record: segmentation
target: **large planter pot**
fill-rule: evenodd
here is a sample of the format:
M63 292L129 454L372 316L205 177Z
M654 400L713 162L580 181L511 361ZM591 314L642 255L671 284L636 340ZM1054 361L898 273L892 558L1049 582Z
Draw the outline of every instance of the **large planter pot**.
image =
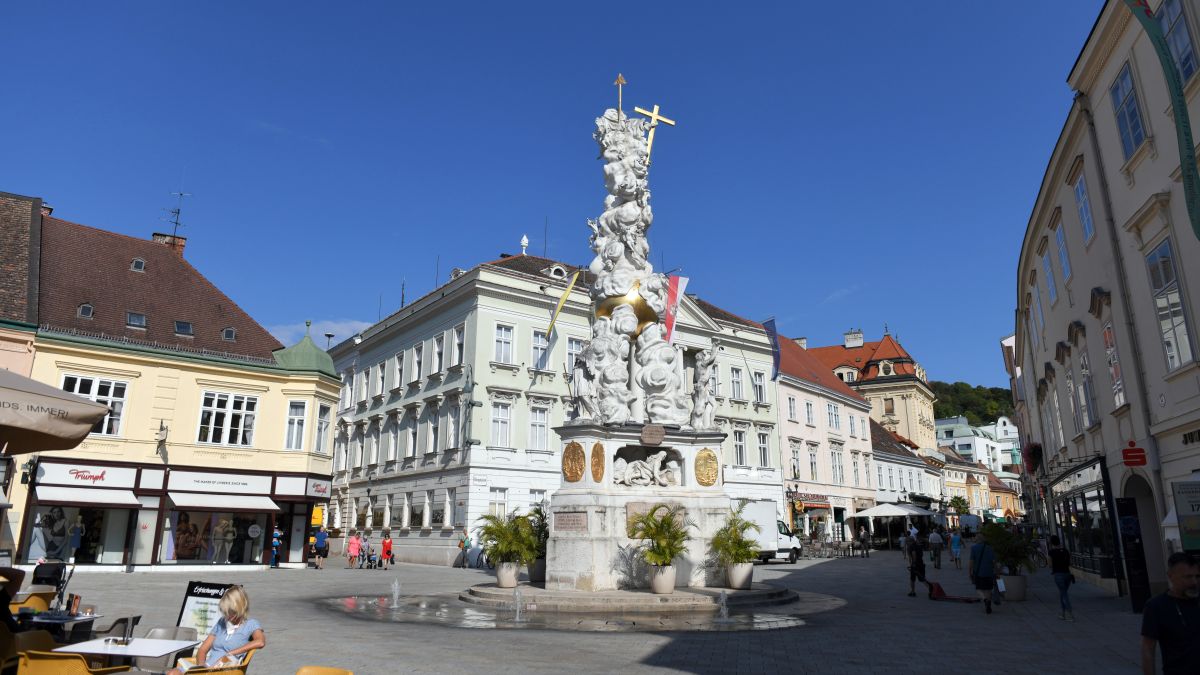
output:
M503 562L496 565L496 572L497 586L501 588L515 588L517 585L520 567L520 563L512 562Z
M1026 598L1027 584L1028 578L1022 575L1010 576L1004 574L1001 578L1004 580L1006 589L1004 595L1005 601L1024 601Z
M650 585L651 589L654 594L672 594L674 590L676 577L676 569L674 565L669 565L665 566L650 566Z
M727 580L728 587L732 589L751 589L753 578L754 563L750 562L748 563L740 563L730 564L726 566Z
M532 583L544 583L546 578L546 558L538 558L533 561L528 568L529 581Z

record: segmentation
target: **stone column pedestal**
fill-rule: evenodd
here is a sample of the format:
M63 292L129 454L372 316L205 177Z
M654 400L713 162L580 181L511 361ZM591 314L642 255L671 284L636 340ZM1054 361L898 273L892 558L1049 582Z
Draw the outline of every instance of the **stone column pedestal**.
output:
M562 486L551 497L546 589L596 591L649 587L649 571L639 552L639 541L628 538L627 523L638 514L650 510L655 504L682 505L694 525L686 554L677 559L677 587L703 587L723 582L723 570L707 563L711 535L724 523L731 505L721 483L720 450L725 434L714 431L696 432L637 424L614 426L580 424L556 428L563 448ZM629 485L613 481L615 477L633 464ZM652 466L669 485L657 485L644 469Z

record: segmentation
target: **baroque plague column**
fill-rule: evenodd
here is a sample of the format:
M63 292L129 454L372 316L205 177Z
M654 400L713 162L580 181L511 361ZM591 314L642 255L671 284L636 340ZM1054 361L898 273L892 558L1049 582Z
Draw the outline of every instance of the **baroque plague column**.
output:
M654 110L634 109L649 119L629 118L619 109L609 109L597 120L594 137L601 149L607 193L603 214L588 223L594 257L589 270L596 276L590 290L593 305L592 334L573 367L574 420L556 429L563 445L562 485L552 498L546 588L554 590L596 591L643 586L647 577L627 533L627 522L658 503L681 504L695 523L687 554L677 561L677 586L705 586L720 580L720 572L706 569L704 562L712 534L724 521L730 503L722 488L717 451L725 436L714 428L711 381L716 344L698 356L694 383L686 382L683 353L671 345L665 322L668 299L668 278L652 268L646 234L652 222L648 174L655 129L659 123L675 124Z

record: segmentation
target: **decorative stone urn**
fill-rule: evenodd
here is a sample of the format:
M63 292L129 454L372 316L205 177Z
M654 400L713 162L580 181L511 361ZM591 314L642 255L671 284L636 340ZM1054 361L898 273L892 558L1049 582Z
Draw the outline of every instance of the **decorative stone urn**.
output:
M520 563L514 562L502 562L496 564L496 572L497 586L501 588L515 588L517 585L520 567Z
M726 565L727 584L730 589L743 590L752 588L754 564L751 561L747 563L737 563Z
M674 592L676 577L676 569L675 565L668 565L664 566L650 566L650 586L653 594L671 594Z

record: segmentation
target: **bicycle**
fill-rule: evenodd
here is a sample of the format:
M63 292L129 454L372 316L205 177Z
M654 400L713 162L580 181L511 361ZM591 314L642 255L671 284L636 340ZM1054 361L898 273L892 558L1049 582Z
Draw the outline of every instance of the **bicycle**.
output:
M482 550L481 550L477 556L474 565L474 569L482 569L485 567L490 570L495 569L494 564L490 561Z
M1048 566L1049 562L1046 553L1040 550L1038 550L1033 553L1031 557L1039 569L1040 568L1044 568Z

